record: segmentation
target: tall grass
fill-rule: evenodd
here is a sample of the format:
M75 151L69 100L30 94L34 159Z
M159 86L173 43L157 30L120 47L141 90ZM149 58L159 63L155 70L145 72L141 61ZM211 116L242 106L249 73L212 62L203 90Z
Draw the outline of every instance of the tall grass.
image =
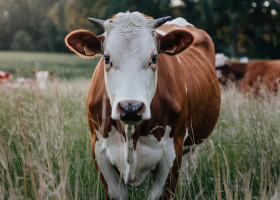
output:
M276 199L280 199L280 137L280 95L265 94L260 98L255 98L251 96L245 96L240 93L233 86L222 91L222 102L220 114L218 122L210 138L203 143L200 147L197 159L197 167L191 177L183 175L180 180L180 184L182 188L177 199L226 199L230 200L241 199Z
M74 80L70 81L60 81L51 84L46 90L10 88L0 85L0 185L0 199L104 199L102 184L95 171L90 152L90 135L85 114L85 105L89 81L85 79ZM178 184L176 199L227 199L231 200L240 199L280 199L280 95L263 97L258 99L250 97L245 97L233 87L223 91L221 112L218 122L211 136L198 147L195 156L196 166L189 170L187 174L182 173ZM129 188L129 199L143 199L147 196L150 189L150 184L148 180L139 188Z
M102 192L97 192L102 188L95 172L90 153L90 135L87 126L85 114L85 107L86 95L89 83L88 79L77 81L54 83L47 89L41 91L35 88L33 90L25 89L13 89L1 87L0 108L1 108L0 123L0 199L19 199L23 198L30 199L41 199L45 198L58 199L98 199Z

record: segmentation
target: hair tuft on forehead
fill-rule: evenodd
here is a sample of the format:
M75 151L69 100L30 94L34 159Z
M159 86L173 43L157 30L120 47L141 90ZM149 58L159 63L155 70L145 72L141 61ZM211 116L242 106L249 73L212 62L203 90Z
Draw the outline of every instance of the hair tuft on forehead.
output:
M131 13L128 11L125 13L119 13L114 15L109 19L106 21L105 26L105 30L109 31L115 28L120 27L123 29L130 29L132 30L136 28L144 28L153 29L154 21L154 19L142 13L136 12Z

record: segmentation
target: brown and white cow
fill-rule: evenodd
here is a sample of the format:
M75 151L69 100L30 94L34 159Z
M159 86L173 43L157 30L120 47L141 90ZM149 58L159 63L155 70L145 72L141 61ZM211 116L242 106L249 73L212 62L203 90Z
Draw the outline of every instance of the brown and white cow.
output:
M234 82L238 84L238 86L242 92L246 93L250 93L258 95L263 88L266 91L273 92L277 92L279 89L280 81L280 60L262 60L248 61L247 63L235 62L231 62L224 54L218 53L220 54L216 54L216 69L219 82L223 85L225 85L230 82Z
M105 21L89 18L90 21L105 29L102 35L96 36L88 30L76 30L67 35L65 42L70 49L82 57L91 58L98 54L103 54L94 72L90 85L87 102L87 116L92 140L91 144L93 160L96 168L100 174L104 187L106 199L127 199L127 185L134 186L141 184L147 175L151 172L154 180L148 199L169 199L174 197L182 157L183 147L200 143L209 136L215 125L219 114L220 106L220 90L215 70L215 57L214 46L211 39L205 31L197 29L180 17L161 26L159 26L171 18L167 17L155 20L140 13L135 12L131 13L120 13Z
M9 72L0 71L0 83L6 83L11 77L11 73Z
M235 82L235 83L240 81L244 76L246 72L247 63L241 62L237 62L229 61L228 57L226 56L222 53L218 53L215 55L216 59L216 70L218 78L219 81L221 85L227 85L228 83Z
M51 71L32 71L33 75L35 76L36 82L36 83L39 87L39 88L43 89L41 88L46 88L46 87L50 80L53 80L53 72Z

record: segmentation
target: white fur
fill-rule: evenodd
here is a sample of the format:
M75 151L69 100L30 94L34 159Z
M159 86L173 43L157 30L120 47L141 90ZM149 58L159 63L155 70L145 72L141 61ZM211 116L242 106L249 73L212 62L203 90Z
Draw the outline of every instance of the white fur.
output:
M184 19L184 18L179 17L171 21L166 22L165 24L172 24L180 26L185 26L190 25L188 26L193 26L193 24L191 24ZM165 32L161 30L157 29L156 32L164 36L165 34L166 36L166 32Z
M190 25L188 26L192 26L194 25L190 23L183 18L179 17L171 21L166 22L165 24L173 24L181 26L185 26Z
M184 142L185 142L189 134L188 133L188 129L187 127L186 132L184 138Z
M229 61L228 57L226 56L222 53L218 53L215 55L216 63L216 68L219 67L226 65Z
M108 195L113 199L122 200L127 199L127 189L126 185L123 184L121 178L117 176L117 174L114 170L113 165L119 162L121 163L125 163L124 160L125 158L123 157L125 153L124 139L120 133L117 133L116 129L113 126L112 129L111 133L115 133L116 134L111 134L108 139L104 139L100 134L99 131L95 130L98 138L98 140L95 144L95 150L96 160L99 168L108 186ZM117 161L113 160L113 163L112 161L108 155L112 154L114 152L119 152L119 155L116 155L116 158L121 160ZM110 148L108 148L108 145L110 145ZM121 166L117 166L118 168Z
M246 57L241 57L239 60L240 63L248 63L249 60L248 57L244 56Z
M127 126L126 141L122 134L118 133L117 131L113 126L108 138L102 138L98 131L97 131L98 140L95 145L95 153L99 167L108 185L108 190L110 198L121 199L127 199L127 189L126 184L133 186L137 186L142 183L146 176L153 170L155 170L154 179L155 180L152 186L148 199L156 199L160 197L162 193L164 184L173 165L173 162L176 156L174 147L173 138L169 137L172 128L168 126L165 129L165 134L159 142L153 135L144 136L140 136L137 142L136 149L135 151L132 147L132 135L134 130L134 126ZM119 171L119 178L112 166L114 165Z
M47 71L38 71L38 73L37 71L35 75L36 79L36 83L37 82L39 87L41 88L45 88L47 83L49 79L49 72Z
M157 78L157 70L153 71L149 66L153 55L158 54L157 50L156 33L155 35L153 26L155 22L153 19L148 19L138 12L134 12L132 13L119 13L112 21L108 20L104 23L105 28L104 55L109 55L113 66L108 71L104 70L105 74L105 82L106 88L112 107L112 118L116 120L120 120L120 114L117 108L119 103L125 101L135 101L144 103L145 110L142 114L142 119L145 120L150 118L150 105L156 90Z
M178 62L181 63L181 61L178 55L176 55Z
M217 69L216 72L218 80L219 78L220 80L223 76L221 69Z
M156 32L163 36L166 35L166 32L165 32L161 30L157 29Z

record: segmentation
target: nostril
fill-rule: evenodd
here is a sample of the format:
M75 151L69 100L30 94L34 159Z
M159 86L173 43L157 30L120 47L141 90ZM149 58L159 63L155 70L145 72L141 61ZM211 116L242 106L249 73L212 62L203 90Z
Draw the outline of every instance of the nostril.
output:
M126 121L138 121L142 119L142 116L144 105L143 103L136 102L122 102L120 103L119 104L120 116L121 120Z
M134 107L135 112L140 112L143 107L143 103L136 105Z
M119 106L122 112L126 112L128 109L128 105L125 105L121 103L119 103Z
M123 112L128 112L143 113L144 109L144 105L143 103L135 102L123 102L119 103L119 108L118 108L121 114Z

